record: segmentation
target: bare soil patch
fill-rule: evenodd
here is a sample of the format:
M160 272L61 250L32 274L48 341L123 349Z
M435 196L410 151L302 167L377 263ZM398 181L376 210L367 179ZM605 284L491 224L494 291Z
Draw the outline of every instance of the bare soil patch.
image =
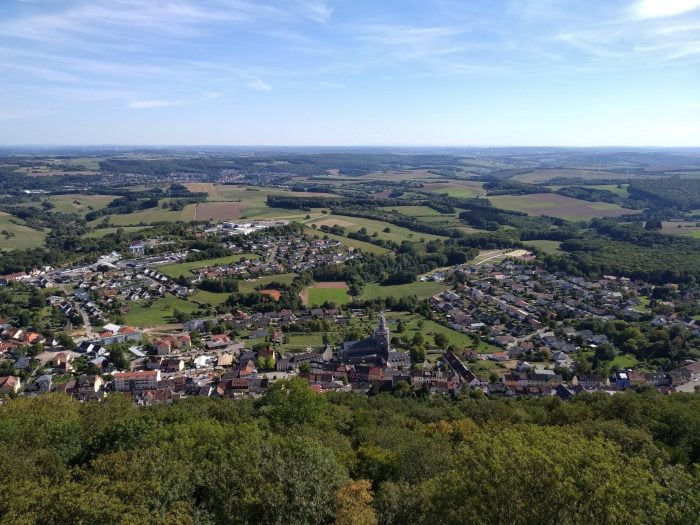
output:
M280 290L272 289L262 289L264 290L260 290L260 293L268 296L272 298L276 301L279 301L281 297L281 292Z

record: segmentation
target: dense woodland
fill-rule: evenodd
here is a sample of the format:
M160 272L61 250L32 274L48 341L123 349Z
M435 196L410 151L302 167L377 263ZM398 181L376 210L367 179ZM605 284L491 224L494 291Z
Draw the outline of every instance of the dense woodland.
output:
M59 395L9 401L0 407L0 458L3 488L0 494L0 523L74 524L81 523L248 524L505 524L695 524L700 511L699 462L700 458L700 395L661 396L653 392L580 396L566 404L555 399L507 400L426 398L408 388L377 396L316 395L300 380L278 382L262 399L238 401L194 398L167 406L138 408L130 400L111 394L103 404L82 404Z

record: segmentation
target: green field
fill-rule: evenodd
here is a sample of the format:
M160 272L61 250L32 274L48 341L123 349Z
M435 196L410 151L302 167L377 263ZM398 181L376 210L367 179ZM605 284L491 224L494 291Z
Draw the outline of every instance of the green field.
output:
M404 215L416 217L435 216L452 216L443 214L427 206L390 206L388 207L384 207L378 208L384 211L395 211Z
M227 300L231 293L221 293L211 292L203 290L199 290L189 297L192 302L202 304L202 305L217 306Z
M482 195L485 193L481 183L468 182L462 183L450 181L446 183L439 183L425 184L423 190L438 194L446 194L451 197L464 198L470 198Z
M118 227L112 227L96 229L85 234L84 237L91 238L100 238L111 233L115 233L121 229L125 233L130 233L137 232L143 230L147 228L147 226L122 226Z
M174 309L187 313L192 313L198 310L198 306L188 301L169 295L161 299L156 300L151 306L147 306L143 303L128 302L129 311L124 317L125 324L139 326L151 326L177 322L172 317Z
M418 242L422 239L427 241L437 239L445 239L445 237L412 231L406 228L396 226L387 222L363 218L338 215L326 215L308 222L309 225L315 224L319 226L324 225L330 227L336 225L342 226L347 231L357 232L363 227L367 229L367 234L372 236L376 231L378 238L391 241L398 243L408 240ZM388 228L389 232L383 231Z
M381 255L381 254L390 253L388 249L370 243L341 236L326 233L319 230L315 230L311 228L306 228L305 233L316 235L322 238L327 236L329 239L333 239L339 241L346 246L360 250L366 253Z
M524 244L527 246L535 247L548 254L558 254L563 253L560 249L561 242L557 241L545 240L533 240L529 241L525 241Z
M98 210L106 207L112 201L118 197L115 195L94 195L72 194L67 194L63 195L52 195L45 198L44 201L51 202L55 207L52 211L64 213L74 213L84 215L93 210Z
M181 221L188 222L194 219L195 204L190 204L185 206L183 210L174 211L160 207L143 210L128 214L116 214L108 216L109 222L112 226L151 224L157 222L174 222ZM100 217L88 224L93 226L102 223L105 217ZM160 204L168 200L160 200Z
M317 307L322 305L327 302L333 303L339 306L346 304L350 301L350 297L347 292L347 289L337 288L322 288L315 286L308 287L308 306L313 307Z
M48 230L44 231L39 231L24 225L24 221L14 217L4 212L0 212L0 251L21 250L43 246ZM3 231L7 232L11 235L7 238Z
M240 261L243 257L248 259L257 258L258 256L254 254L238 254L214 259L209 259L194 261L190 261L158 267L157 270L161 273L172 278L176 278L182 275L188 276L189 271L207 266L213 266L224 265Z
M415 282L413 283L398 285L388 285L384 286L377 283L369 283L365 285L363 293L360 297L361 300L369 300L384 297L408 297L414 295L420 298L428 298L439 292L449 289L449 285L443 283L429 282Z
M297 274L292 273L281 274L264 276L254 280L241 280L239 283L239 292L248 293L254 291L259 285L266 285L272 282L278 282L284 284L290 284Z
M639 211L624 208L616 204L603 202L591 202L568 197L553 193L542 193L538 194L493 196L488 198L494 206L499 208L524 212L530 215L546 215L574 221L587 220L592 218L609 217L617 217L622 215L639 213Z

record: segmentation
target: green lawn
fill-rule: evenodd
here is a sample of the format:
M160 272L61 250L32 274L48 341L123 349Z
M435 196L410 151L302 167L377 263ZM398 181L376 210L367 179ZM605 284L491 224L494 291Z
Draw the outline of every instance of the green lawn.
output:
M308 290L308 305L312 307L316 307L328 302L332 302L339 306L346 304L350 301L350 297L347 292L347 289L337 288L322 288L311 286Z
M197 269L207 266L211 266L224 265L240 261L243 258L253 259L259 257L254 254L239 254L215 259L209 259L194 261L190 261L158 267L157 270L161 273L175 279L181 275L187 276L191 270Z
M147 306L143 303L128 302L129 311L124 317L125 324L139 326L148 326L172 323L176 321L172 318L173 310L176 309L186 313L192 313L198 310L198 306L188 301L169 295L161 299L156 300L151 306Z
M203 290L199 290L189 297L191 301L196 303L205 304L212 306L216 306L226 301L231 294L229 293L221 293L211 292Z
M437 293L446 290L451 287L443 283L427 282L415 282L413 283L398 285L390 285L384 286L377 283L369 283L365 285L363 293L360 297L361 300L368 300L383 297L406 297L414 295L420 298L428 298Z
M36 230L25 225L23 221L4 212L0 212L0 251L19 250L44 246L43 245L49 230L41 231ZM8 238L3 232L7 231L10 235Z
M630 354L622 354L615 357L610 363L610 367L616 366L622 369L625 368L630 368L636 366L638 363L638 361L634 355Z

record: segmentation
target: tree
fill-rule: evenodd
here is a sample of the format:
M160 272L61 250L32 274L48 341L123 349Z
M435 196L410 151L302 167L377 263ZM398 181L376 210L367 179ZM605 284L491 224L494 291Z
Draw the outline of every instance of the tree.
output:
M424 337L422 333L420 332L415 332L412 339L412 344L416 346L422 346L424 343Z
M335 494L336 510L334 523L337 525L377 525L377 516L371 504L373 499L370 480L358 480L356 481L350 481L344 485Z
M446 348L449 342L448 337L443 333L439 332L435 334L433 338L434 338L435 345L439 348L444 349Z
M287 427L300 424L319 426L325 426L329 424L328 413L328 403L326 398L313 392L305 380L298 378L279 381L270 387L261 401L261 407L263 412L275 426Z

